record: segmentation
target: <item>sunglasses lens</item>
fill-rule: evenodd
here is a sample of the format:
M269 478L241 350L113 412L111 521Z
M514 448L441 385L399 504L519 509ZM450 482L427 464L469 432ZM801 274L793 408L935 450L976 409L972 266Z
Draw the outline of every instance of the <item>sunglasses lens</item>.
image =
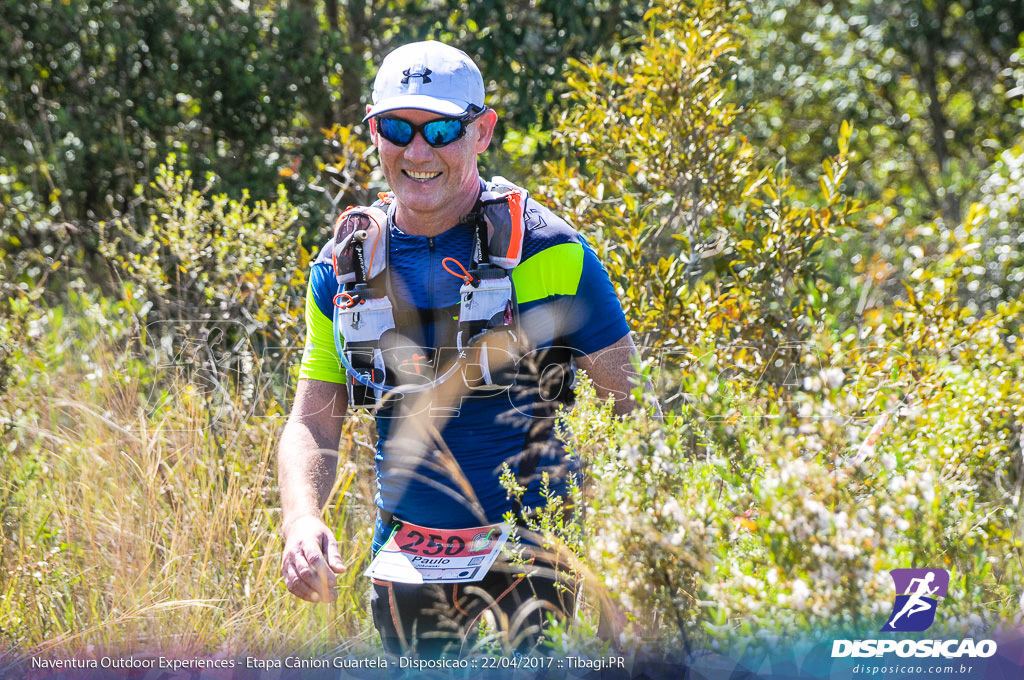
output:
M389 141L397 145L403 146L408 144L411 140L413 135L413 128L410 123L400 119L380 118L378 122L379 129L382 136Z
M442 146L450 143L461 137L464 127L463 121L456 119L442 119L429 122L423 126L423 133L426 140L431 146Z

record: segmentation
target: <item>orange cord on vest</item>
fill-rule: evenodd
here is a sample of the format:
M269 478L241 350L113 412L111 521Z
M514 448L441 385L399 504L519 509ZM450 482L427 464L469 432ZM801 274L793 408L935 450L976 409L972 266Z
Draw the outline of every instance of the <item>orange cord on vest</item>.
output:
M461 262L454 258L450 257L445 257L442 261L442 267L449 273L458 278L463 279L464 283L471 284L473 281L473 277L464 266ZM449 262L454 263L461 270L461 274L449 268Z
M332 300L333 304L340 309L347 309L355 306L364 303L365 299L353 296L348 292L342 292L338 293ZM342 298L346 302L343 304L338 304L338 298Z

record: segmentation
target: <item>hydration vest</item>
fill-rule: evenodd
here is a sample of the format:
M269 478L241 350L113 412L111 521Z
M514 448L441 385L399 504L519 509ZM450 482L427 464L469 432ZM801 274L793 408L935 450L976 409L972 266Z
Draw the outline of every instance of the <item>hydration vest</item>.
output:
M522 259L527 191L498 177L481 194L472 213L461 221L474 229L473 257L468 269L452 257L443 259L444 270L462 279L457 326L452 339L443 339L431 357L402 333L404 327L416 321L396 311L388 266L389 224L395 203L386 195L380 203L367 207L349 207L335 222L332 261L339 288L334 300L334 334L337 353L345 368L350 407L379 408L386 399L431 388L459 375L469 390L504 390L516 382L517 362L525 348L511 273Z

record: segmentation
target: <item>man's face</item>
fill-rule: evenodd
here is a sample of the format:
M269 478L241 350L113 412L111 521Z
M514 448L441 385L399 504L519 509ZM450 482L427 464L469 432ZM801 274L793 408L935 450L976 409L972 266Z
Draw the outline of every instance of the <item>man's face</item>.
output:
M400 217L406 221L402 226L431 228L437 226L446 229L454 225L460 217L471 210L479 191L477 156L488 147L497 117L493 112L488 111L469 125L463 137L443 147L431 147L420 132L415 133L411 141L404 147L392 143L379 134L376 119L371 119L371 136L377 148L383 173L397 200ZM404 109L390 112L383 116L406 120L415 126L444 117L422 110ZM407 224L408 220L427 221L426 225Z

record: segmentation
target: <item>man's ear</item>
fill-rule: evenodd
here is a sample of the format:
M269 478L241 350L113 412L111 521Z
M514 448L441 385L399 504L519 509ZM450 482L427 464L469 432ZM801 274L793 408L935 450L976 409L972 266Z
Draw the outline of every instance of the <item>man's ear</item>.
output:
M496 124L498 119L497 114L493 109L487 109L475 122L474 126L477 132L476 141L476 152L479 154L484 152L488 147L491 141Z
M377 132L376 117L368 119L370 135L372 141L376 146L377 142L376 135L377 137ZM371 106L367 106L367 110L368 112Z

